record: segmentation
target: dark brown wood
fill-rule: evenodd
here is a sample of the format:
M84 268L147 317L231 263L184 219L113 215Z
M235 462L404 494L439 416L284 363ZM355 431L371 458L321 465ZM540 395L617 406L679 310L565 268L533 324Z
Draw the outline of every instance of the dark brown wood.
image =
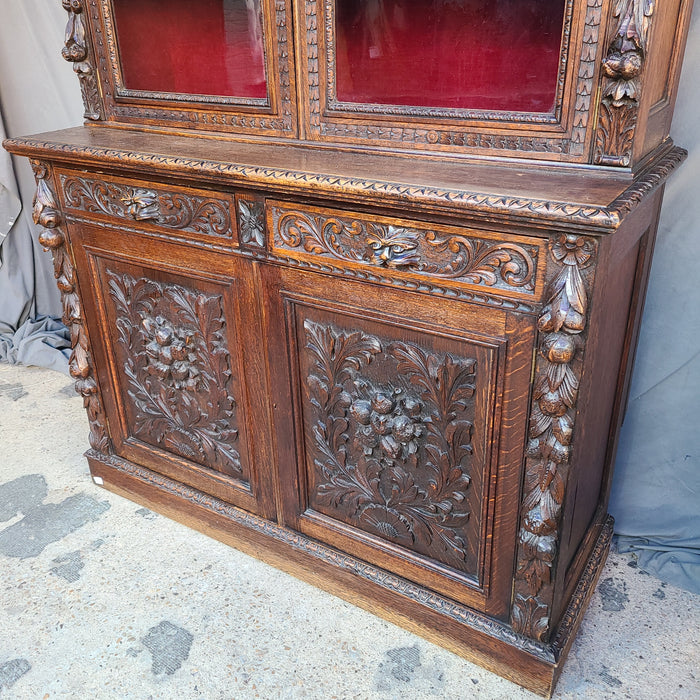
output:
M64 54L80 77L89 126L4 142L8 151L31 157L38 188L33 210L44 247L51 249L73 347L71 370L90 417L90 468L104 485L372 610L543 695L551 694L606 557L612 531L607 502L664 183L686 154L667 138L689 12L687 0L571 0L566 6L557 100L552 114L467 113L423 108L351 108L334 98L333 0L262 1L269 99L265 102L131 91L122 84L111 6L107 0L65 0L68 19Z

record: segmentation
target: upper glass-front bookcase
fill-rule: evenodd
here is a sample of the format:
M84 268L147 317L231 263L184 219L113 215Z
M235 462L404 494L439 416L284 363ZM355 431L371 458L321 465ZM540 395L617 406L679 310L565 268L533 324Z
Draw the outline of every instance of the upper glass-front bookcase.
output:
M652 24L657 5L647 0L69 0L70 6L66 50L85 84L94 75L92 97L96 107L87 111L88 118L161 129L215 131L236 138L294 138L304 142L396 151L509 156L626 166L664 138L677 78L675 47L683 44L668 33L651 51ZM646 124L638 109L646 110L651 137L633 158L631 142L636 123ZM640 100L644 64L666 66L645 83L645 103ZM663 5L664 16L680 16L687 4L672 0ZM76 47L88 36L91 66L89 70Z

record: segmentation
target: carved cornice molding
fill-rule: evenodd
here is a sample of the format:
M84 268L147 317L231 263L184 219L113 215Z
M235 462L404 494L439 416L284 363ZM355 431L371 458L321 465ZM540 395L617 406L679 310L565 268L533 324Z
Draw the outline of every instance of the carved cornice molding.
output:
M51 172L48 164L32 159L31 164L38 185L33 204L33 218L35 223L44 229L39 237L39 242L53 253L54 273L62 297L64 323L70 328L72 351L69 363L70 374L76 381L76 391L82 395L84 406L87 411L90 427L89 442L94 451L105 453L111 452L111 441L108 434L107 421L95 379L88 336L82 315L82 306L77 287L75 268L62 226L63 218L50 184Z
M183 173L189 176L198 175L231 184L231 180L249 186L265 188L271 191L298 193L300 188L308 188L313 195L342 196L344 201L367 203L367 196L375 195L436 210L462 211L478 217L506 217L537 225L554 223L562 229L584 229L589 233L604 233L614 231L622 221L644 198L662 184L687 155L687 151L678 147L671 147L634 181L609 205L603 206L484 194L457 189L439 188L283 169L130 151L102 147L73 145L30 138L12 138L3 142L4 147L11 152L32 157L59 157L63 160L79 162L84 166L86 161L102 166L108 162L139 170L154 168L162 170L164 174Z
M83 18L83 0L62 0L62 6L68 13L68 20L65 33L65 45L61 52L64 59L73 63L73 68L79 79L82 97L85 109L84 118L90 120L100 120L104 118L101 98L96 75L92 61L91 48L88 40Z
M628 168L631 162L634 137L637 121L641 88L641 79L646 57L652 17L655 10L656 0L615 0L613 11L614 27L609 43L607 55L603 62L603 69L599 118L595 137L594 162L598 164Z
M588 316L588 299L598 245L594 239L570 234L562 234L551 243L550 253L555 265L556 273L548 285L545 304L538 319L539 349L536 364L530 419L517 558L510 623L518 633L545 642L551 632L551 612L553 597L552 573L559 548L559 527L570 467L569 463L574 435L576 410Z

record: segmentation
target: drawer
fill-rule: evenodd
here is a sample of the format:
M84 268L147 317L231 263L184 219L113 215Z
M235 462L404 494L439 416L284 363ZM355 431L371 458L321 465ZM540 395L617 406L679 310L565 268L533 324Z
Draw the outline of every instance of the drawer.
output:
M396 285L411 289L441 292L446 295L475 299L495 297L513 299L515 307L540 300L543 288L546 260L546 239L515 235L506 235L462 227L433 224L400 218L390 217L266 200L266 216L272 254L286 260L327 272Z
M148 232L226 246L238 246L234 200L234 195L226 193L133 179L81 172L65 171L57 173L63 208L66 214L105 222L120 227L139 228Z

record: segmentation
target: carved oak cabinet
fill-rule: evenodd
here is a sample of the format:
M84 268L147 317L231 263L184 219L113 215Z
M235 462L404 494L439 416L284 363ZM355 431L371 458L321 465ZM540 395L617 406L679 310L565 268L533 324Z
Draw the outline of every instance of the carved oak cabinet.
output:
M62 0L68 15L64 53L81 82L86 126L4 142L7 150L31 158L38 185L33 214L51 251L74 346L71 368L90 418L89 466L98 483L187 523L401 624L539 693L551 693L605 559L613 529L606 506L665 180L686 155L667 138L690 10L688 0L445 0L361 2L357 0Z

